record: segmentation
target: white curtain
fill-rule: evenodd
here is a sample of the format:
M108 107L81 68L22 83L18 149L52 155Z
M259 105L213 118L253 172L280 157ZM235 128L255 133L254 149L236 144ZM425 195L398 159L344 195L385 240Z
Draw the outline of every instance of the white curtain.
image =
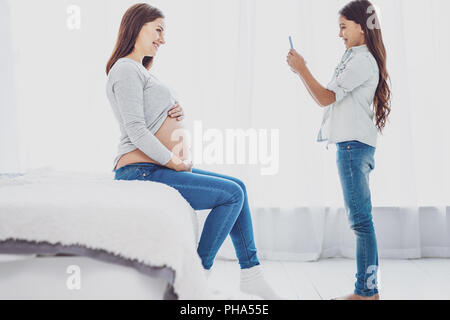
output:
M14 94L13 75L12 67L14 59L11 44L11 35L8 3L4 0L0 0L0 38L1 42L0 59L0 174L4 172L16 172L20 170L18 147L19 143L18 138L18 131L16 109Z
M260 255L270 259L312 259L339 255L354 256L354 238L347 224L333 146L328 151L316 141L323 110L316 106L299 80L287 67L285 60L289 48L288 35L292 36L295 48L304 56L312 72L323 85L327 84L345 48L338 36L338 11L347 1L281 0L156 0L148 2L161 9L166 14L167 44L160 50L152 72L172 87L186 113L186 121L192 132L201 124L205 147L212 135L236 129L272 132L279 129L279 154L274 145L266 145L274 152L271 164L279 169L274 175L261 175L262 158L255 164L196 164L201 168L240 177L247 185ZM371 183L374 219L381 257L412 258L426 256L450 256L449 180L450 134L447 123L450 113L446 90L450 68L450 20L446 17L450 4L448 0L373 0L380 12L393 90L392 112L384 134L379 137ZM14 66L15 96L19 125L15 133L21 142L14 145L20 156L21 170L49 165L62 170L110 172L119 138L119 131L105 95L105 64L114 47L121 16L134 1L107 0L70 2L55 0L39 1L8 1L11 8L11 36L2 32L2 37L11 37ZM69 9L74 2L79 13L79 28L68 28L68 20L73 21L75 11ZM233 258L231 244L228 239L220 255ZM0 119L2 126L8 122L9 115ZM7 140L2 130L2 144Z

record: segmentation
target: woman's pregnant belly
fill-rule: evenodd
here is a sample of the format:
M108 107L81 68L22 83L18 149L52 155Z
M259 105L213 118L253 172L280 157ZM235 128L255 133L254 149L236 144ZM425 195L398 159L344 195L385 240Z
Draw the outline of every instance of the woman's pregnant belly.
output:
M190 143L188 133L184 127L183 121L179 121L175 118L172 118L168 116L155 134L155 136L161 143L178 157L183 160L190 160ZM148 156L139 149L133 151L123 155L118 162L115 170L126 165L134 163L151 163L160 164Z

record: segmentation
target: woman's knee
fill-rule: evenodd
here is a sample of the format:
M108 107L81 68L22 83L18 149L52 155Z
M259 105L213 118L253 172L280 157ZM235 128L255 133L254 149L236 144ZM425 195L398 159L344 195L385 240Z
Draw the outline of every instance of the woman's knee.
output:
M245 197L247 193L246 187L244 183L244 182L237 178L231 177L230 176L230 180L234 182L239 185L242 190L244 194Z
M230 200L234 202L243 202L245 197L245 191L240 184L235 181L226 181L228 182L224 184L224 189L228 195L229 199Z

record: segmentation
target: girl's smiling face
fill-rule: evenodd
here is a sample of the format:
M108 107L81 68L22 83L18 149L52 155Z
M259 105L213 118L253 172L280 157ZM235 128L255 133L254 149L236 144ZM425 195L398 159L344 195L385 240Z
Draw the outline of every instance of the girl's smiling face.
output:
M364 32L359 24L355 23L354 21L348 20L343 16L341 15L339 19L339 23L340 31L339 36L343 39L347 49L365 44L365 39Z

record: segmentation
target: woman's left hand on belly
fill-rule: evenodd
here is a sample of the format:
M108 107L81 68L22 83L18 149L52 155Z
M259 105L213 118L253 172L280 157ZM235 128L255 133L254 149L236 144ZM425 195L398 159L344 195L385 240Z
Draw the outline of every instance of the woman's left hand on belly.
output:
M168 115L172 118L176 118L178 122L184 119L184 113L182 107L177 103L168 111Z

